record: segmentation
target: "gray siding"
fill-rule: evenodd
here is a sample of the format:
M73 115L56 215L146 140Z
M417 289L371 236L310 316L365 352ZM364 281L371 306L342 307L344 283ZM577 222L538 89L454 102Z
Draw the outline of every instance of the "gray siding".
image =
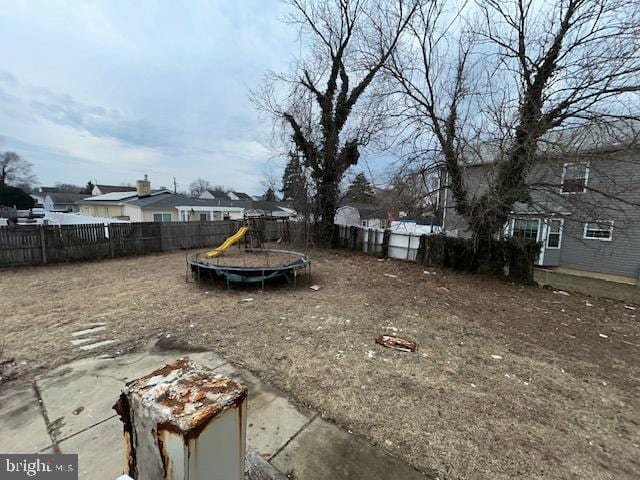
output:
M543 265L548 266L560 266L562 249L564 248L564 237L561 243L561 248L557 249L551 248L553 249L545 248L544 250L543 261Z
M539 205L557 205L557 211L563 211L565 220L560 250L545 249L544 265L555 266L629 277L638 279L640 275L640 179L640 153L636 150L623 151L544 160L539 163L529 177L533 202ZM564 162L589 162L589 176L586 193L563 194L560 187ZM468 187L472 194L482 192L493 178L493 168L490 164L466 168L465 177ZM614 228L611 242L583 238L584 223L597 220L614 220ZM467 236L466 223L454 210L455 205L450 192L447 192L446 211L444 225L447 230L459 229L459 236Z
M593 239L583 239L584 222L565 222L565 226L559 266L568 268L629 277L638 279L640 275L640 218L637 217L637 209L631 213L637 218L635 225L628 224L627 219L614 220L613 236L610 242ZM616 228L616 223L625 223L624 227Z

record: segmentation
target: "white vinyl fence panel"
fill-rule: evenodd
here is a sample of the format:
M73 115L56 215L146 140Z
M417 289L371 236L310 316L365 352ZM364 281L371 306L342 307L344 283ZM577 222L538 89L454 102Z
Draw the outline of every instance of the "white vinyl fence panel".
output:
M390 258L400 259L410 261L415 261L420 242L420 235L415 235L404 233L390 233L388 256Z
M412 233L389 230L389 239L388 258L391 258L410 261L415 261L416 259L422 233ZM381 229L371 228L357 228L358 232L358 238L361 239L362 251L371 254L377 254L382 253L383 249L384 235L385 231ZM340 229L340 235L342 239L348 239L350 234L349 227L344 227Z

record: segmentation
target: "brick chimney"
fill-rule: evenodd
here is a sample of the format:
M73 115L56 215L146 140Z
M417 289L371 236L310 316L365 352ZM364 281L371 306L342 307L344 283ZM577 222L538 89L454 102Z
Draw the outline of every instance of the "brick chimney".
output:
M140 197L146 197L151 195L150 182L148 179L147 175L144 175L144 180L137 180L136 185L137 195Z

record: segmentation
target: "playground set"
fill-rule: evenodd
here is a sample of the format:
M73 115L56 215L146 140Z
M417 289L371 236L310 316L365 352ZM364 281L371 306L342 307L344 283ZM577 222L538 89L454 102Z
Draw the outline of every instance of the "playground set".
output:
M295 286L299 276L304 275L309 283L311 274L311 261L305 254L287 250L265 248L259 229L250 219L247 224L242 226L237 232L229 237L219 246L209 251L192 254L187 259L187 265L194 279L200 282L221 280L226 282L227 288L234 284L260 284L264 290L265 283L283 280ZM233 250L232 247L237 244L238 248Z

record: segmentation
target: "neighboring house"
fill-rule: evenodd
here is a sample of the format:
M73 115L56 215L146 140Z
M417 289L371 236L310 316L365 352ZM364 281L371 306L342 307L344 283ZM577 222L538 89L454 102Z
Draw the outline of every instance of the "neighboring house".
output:
M60 189L57 187L48 187L42 186L37 188L37 190L30 192L31 197L39 204L44 208L45 202L46 197L48 193L60 193Z
M61 193L61 191L59 187L50 187L40 186L42 187L38 187L38 192L43 193Z
M130 186L118 186L112 185L96 184L92 190L91 195L95 196L107 194L111 193L124 192L135 192L137 188Z
M237 201L242 201L249 202L253 199L247 194L242 192L238 192L232 191L226 192L219 190L207 190L201 194L199 198L204 199L228 200Z
M80 202L80 212L86 215L104 218L114 218L134 222L153 221L153 218L145 217L141 209L137 206L131 204L137 200L148 199L156 200L158 196L174 195L166 190L154 190L148 195L140 195L136 192L114 192L102 195L93 196L86 198ZM177 221L177 215L172 219Z
M153 221L153 218L145 217L144 213L139 207L131 205L134 201L147 198L150 199L158 196L172 194L167 189L156 190L151 190L150 182L145 174L145 179L136 181L136 186L133 190L115 191L107 193L95 195L86 198L80 202L80 210L82 214L104 218L116 218L116 219L136 222L149 221ZM96 185L92 192L96 192L98 187L109 187L119 188L112 186Z
M85 194L62 192L55 188L41 187L40 190L46 190L46 192L38 191L30 194L37 204L41 205L44 210L48 212L80 212L79 202L83 199L89 196Z
M145 175L145 180L139 180L135 191L115 192L102 195L88 197L81 201L81 210L83 214L99 217L114 218L134 222L204 221L235 219L242 219L245 207L241 205L233 205L230 200L224 201L209 199L196 199L179 194L175 194L165 189L151 190L149 182Z
M250 197L252 200L257 201L270 201L265 199L267 199L266 193L261 195L255 195ZM274 194L275 198L275 200L271 200L271 201L275 201L277 202L282 200L277 196L279 195ZM286 201L288 200L284 200L282 201Z
M251 204L250 209L247 210L246 215L253 217L269 217L293 219L297 218L297 212L293 208L291 202L281 201L252 201Z
M73 193L66 193L47 193L43 204L46 211L55 212L75 213L80 211L79 202L89 196L85 194Z
M35 201L36 203L44 208L45 201L47 194L48 193L37 191L29 193L29 194Z
M228 200L237 200L236 198L232 199L228 194L228 193L221 190L207 190L201 194L199 198L204 199Z
M227 192L227 196L232 200L238 201L240 200L247 201L251 201L252 199L248 194L241 192Z
M540 266L558 268L569 273L587 274L629 282L637 282L640 275L640 206L640 149L632 132L621 136L619 130L615 131L581 127L581 130L556 132L547 144L554 146L541 149L540 156L527 181L531 188L531 202L514 205L511 218L504 228L505 235L534 240L541 244L541 252L538 262ZM493 164L477 163L465 167L465 183L472 194L481 194L493 179ZM451 234L467 237L466 222L457 214L451 192L447 188L444 200L443 228ZM566 148L559 146L571 144Z
M233 205L229 201L225 202L212 199L196 199L178 194L173 194L169 195L165 195L153 200L145 199L141 199L131 202L132 206L139 206L143 212L147 212L147 219L152 214L151 221L207 221L240 220L244 218L244 213L245 209L243 206Z
M388 216L386 211L382 208L378 206L368 204L352 203L340 206L336 211L334 222L335 224L349 226L355 226L369 228L385 229L388 225Z

